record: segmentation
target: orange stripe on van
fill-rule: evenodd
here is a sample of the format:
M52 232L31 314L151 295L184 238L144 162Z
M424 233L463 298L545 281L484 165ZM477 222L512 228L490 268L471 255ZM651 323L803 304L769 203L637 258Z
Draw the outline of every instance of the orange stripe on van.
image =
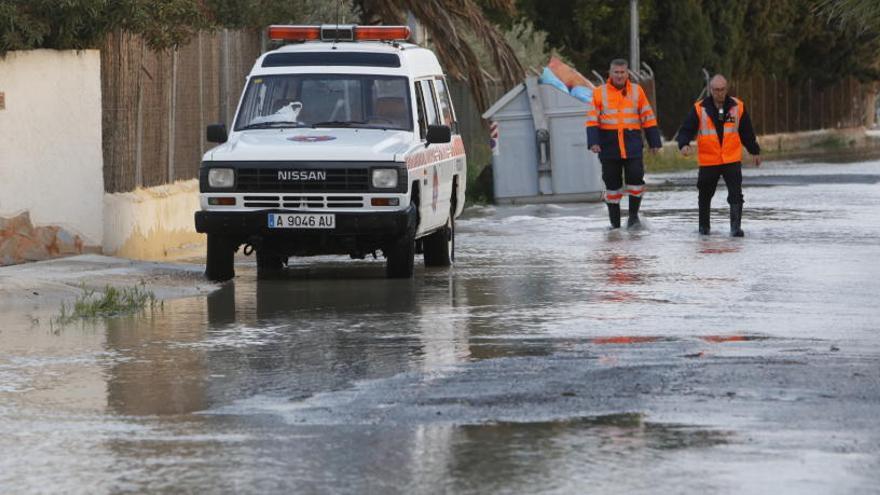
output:
M452 142L434 146L429 149L425 149L407 156L406 163L408 169L416 168L434 163L440 161L465 155L465 150L462 138L458 135L452 137ZM438 152L440 155L439 160L435 157Z

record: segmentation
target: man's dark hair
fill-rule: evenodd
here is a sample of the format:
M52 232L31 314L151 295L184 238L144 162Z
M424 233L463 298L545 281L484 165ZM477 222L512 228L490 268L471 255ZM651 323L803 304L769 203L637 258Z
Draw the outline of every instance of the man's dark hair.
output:
M620 58L616 58L611 61L610 65L611 67L615 67L615 66L619 67L623 66L624 67L628 67L628 64L627 60Z

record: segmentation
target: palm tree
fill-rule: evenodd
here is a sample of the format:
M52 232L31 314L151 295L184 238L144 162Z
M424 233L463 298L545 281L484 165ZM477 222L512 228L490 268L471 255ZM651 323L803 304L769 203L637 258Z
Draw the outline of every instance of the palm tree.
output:
M405 15L408 10L419 20L435 43L433 49L451 77L468 81L470 91L479 109L483 112L489 105L486 94L487 80L474 50L465 42L463 28L478 35L488 50L503 85L508 89L521 82L525 70L501 32L486 18L480 5L474 0L355 0L362 13L362 21L367 24L403 24L406 20ZM515 11L514 0L484 0L489 7L511 14Z
M814 7L817 12L828 17L832 22L836 22L845 27L853 26L862 33L869 33L875 36L880 36L877 26L880 22L880 4L875 0L817 0Z

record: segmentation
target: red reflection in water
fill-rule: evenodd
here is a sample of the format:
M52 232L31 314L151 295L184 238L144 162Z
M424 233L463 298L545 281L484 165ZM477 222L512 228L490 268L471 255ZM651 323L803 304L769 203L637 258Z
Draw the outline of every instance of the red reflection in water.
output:
M628 255L615 253L609 255L605 260L607 268L607 281L610 286L626 286L642 284L644 280L644 275L640 272L641 264L641 260L636 257ZM625 302L634 300L637 298L636 294L625 290L615 289L604 295L602 299L612 302Z
M634 294L630 292L622 291L611 291L611 292L604 294L602 298L603 300L613 302L625 302L634 299Z
M735 253L740 251L742 246L737 242L733 243L729 242L717 242L708 241L699 244L698 254L722 254Z
M741 335L730 335L726 336L722 335L713 335L711 336L705 336L700 338L703 340L712 343L737 342L752 340L752 338L747 336Z
M595 344L626 344L649 343L659 341L661 337L643 336L616 336L612 337L604 337L591 339L591 342Z

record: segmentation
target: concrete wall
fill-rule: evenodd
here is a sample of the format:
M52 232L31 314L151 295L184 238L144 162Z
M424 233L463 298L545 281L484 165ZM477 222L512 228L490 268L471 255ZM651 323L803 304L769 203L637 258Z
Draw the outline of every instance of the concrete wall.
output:
M857 127L853 128L827 129L791 133L771 134L758 136L758 140L763 152L782 152L795 151L819 147L859 147L864 145L867 137L865 127Z
M98 250L103 238L103 178L100 56L97 50L73 51L35 50L8 52L0 61L0 89L4 103L0 111L0 264L7 264L71 253Z
M198 180L194 179L125 193L105 194L104 199L104 237L103 250L104 254L144 260L167 260L193 256L204 256L205 236L194 231L194 212L199 209Z

